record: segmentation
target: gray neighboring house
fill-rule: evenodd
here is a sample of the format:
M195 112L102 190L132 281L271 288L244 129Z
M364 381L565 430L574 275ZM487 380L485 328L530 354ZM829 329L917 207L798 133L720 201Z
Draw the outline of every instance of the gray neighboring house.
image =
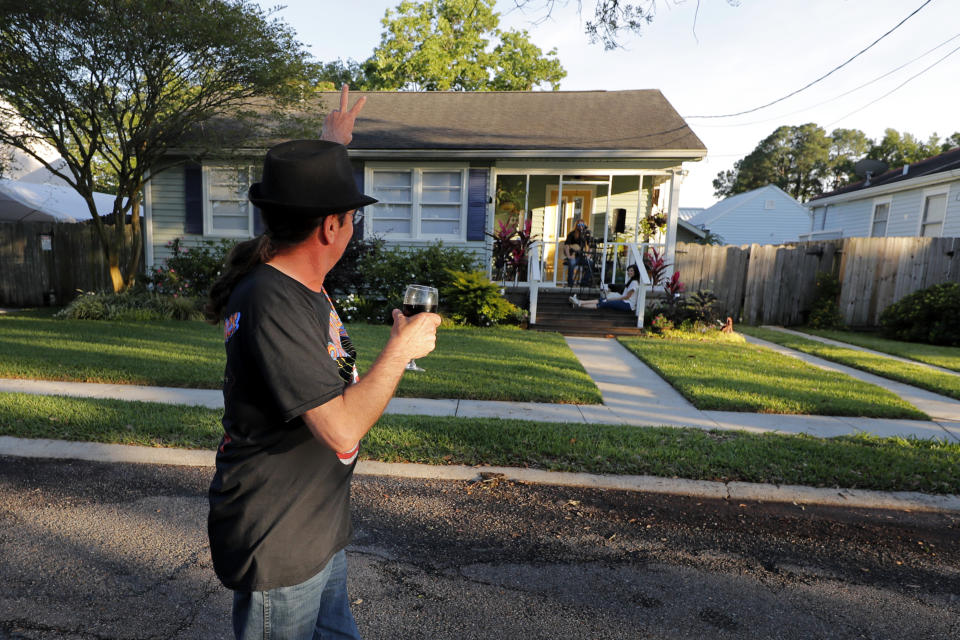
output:
M810 220L808 211L791 196L775 185L766 186L726 198L690 218L688 222L720 236L725 244L735 245L752 244L777 244L796 241L799 235L809 230Z
M658 209L668 213L667 233L657 240L669 254L676 243L681 164L705 158L706 148L659 90L564 92L351 92L351 103L363 95L369 98L357 122L350 152L358 185L381 202L366 209L360 234L382 237L393 246L422 246L440 241L484 253L489 250L488 231L529 221L542 243L539 275L542 282L563 280L558 245L581 219L614 250L615 245L638 244L639 219ZM250 183L257 181L265 148L245 150L240 162L234 149L229 159L210 156L200 164L179 164L152 177L146 191L146 264L152 267L170 256L169 242L179 237L187 247L204 240L249 238L259 233L259 218L245 196ZM323 105L337 105L339 92L322 93Z
M946 152L911 165L905 165L814 198L805 204L811 215L811 228L801 236L801 240L810 240L855 237L912 236L919 237L960 237L960 146Z

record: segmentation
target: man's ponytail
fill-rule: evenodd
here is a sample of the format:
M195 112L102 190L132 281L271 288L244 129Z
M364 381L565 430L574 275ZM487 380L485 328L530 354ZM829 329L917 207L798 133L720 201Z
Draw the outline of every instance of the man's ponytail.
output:
M237 283L255 267L272 259L277 251L266 234L262 234L254 238L238 243L230 252L226 259L224 271L211 287L204 310L205 318L208 323L216 325L223 319L223 313L232 292Z

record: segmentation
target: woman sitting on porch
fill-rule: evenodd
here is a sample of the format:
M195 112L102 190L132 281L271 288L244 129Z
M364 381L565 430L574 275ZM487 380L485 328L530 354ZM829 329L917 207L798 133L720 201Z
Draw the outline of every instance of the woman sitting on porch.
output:
M579 300L575 294L568 299L574 308L597 309L612 309L635 312L640 287L639 270L637 264L631 264L627 269L627 283L623 294L607 293L605 299L595 300ZM606 293L606 285L601 285L602 290Z

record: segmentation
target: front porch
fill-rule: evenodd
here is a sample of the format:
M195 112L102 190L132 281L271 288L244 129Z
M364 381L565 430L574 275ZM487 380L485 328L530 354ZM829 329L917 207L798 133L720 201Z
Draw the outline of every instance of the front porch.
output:
M669 265L661 275L665 278L672 276L679 211L679 192L683 171L678 167L618 168L514 169L498 166L493 173L490 198L494 212L488 234L492 237L490 269L492 279L509 285L515 296L526 293L526 307L530 312L530 328L555 331L570 335L634 335L643 324L646 296L653 288L644 265L644 254L655 251ZM635 315L623 311L571 309L568 298L574 292L583 299L600 298L600 285L624 285L627 267L635 263L640 267L641 291ZM586 250L592 269L575 273L577 286L569 289L570 267L564 259L567 235L580 223L585 224Z

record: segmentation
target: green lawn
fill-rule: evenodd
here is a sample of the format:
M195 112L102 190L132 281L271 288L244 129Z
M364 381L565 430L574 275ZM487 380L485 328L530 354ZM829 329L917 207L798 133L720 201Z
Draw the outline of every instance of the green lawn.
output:
M824 439L806 436L668 428L653 428L418 416L383 416L366 437L360 452L362 458L393 462L512 466L595 473L649 475L706 480L737 481L885 490L909 490L953 494L960 493L960 443L918 440L886 439L864 436ZM108 400L66 398L0 393L0 435L160 446L214 449L220 440L220 411L202 408Z
M955 371L960 372L960 347L941 346L892 340L883 338L876 334L850 331L828 330L821 330L804 327L792 328L807 333L855 345Z
M199 322L172 321L152 322L117 322L52 319L47 312L37 311L0 316L0 377L81 381L197 388L220 388L224 362L222 329ZM559 403L600 403L601 395L560 335L524 331L514 328L443 328L438 333L437 350L419 364L428 371L405 375L396 394L402 397L445 397L469 399L528 401ZM388 338L389 326L353 325L348 328L360 355L361 376Z
M396 395L404 397L473 399L482 400L510 400L532 402L598 404L603 400L600 393L560 334L527 331L509 327L495 328L442 327L438 332L436 351L417 362L426 372L405 374ZM388 338L389 327L377 325L351 325L348 330L358 349L361 374L370 366Z
M740 327L743 333L799 351L883 377L901 382L960 400L960 376L934 370L924 366L905 363L883 356L826 344L813 340L774 330L755 327Z
M823 370L769 350L729 338L721 341L684 338L631 337L619 339L621 343L657 372L699 409L770 413L926 419L930 417L890 392L844 375Z

